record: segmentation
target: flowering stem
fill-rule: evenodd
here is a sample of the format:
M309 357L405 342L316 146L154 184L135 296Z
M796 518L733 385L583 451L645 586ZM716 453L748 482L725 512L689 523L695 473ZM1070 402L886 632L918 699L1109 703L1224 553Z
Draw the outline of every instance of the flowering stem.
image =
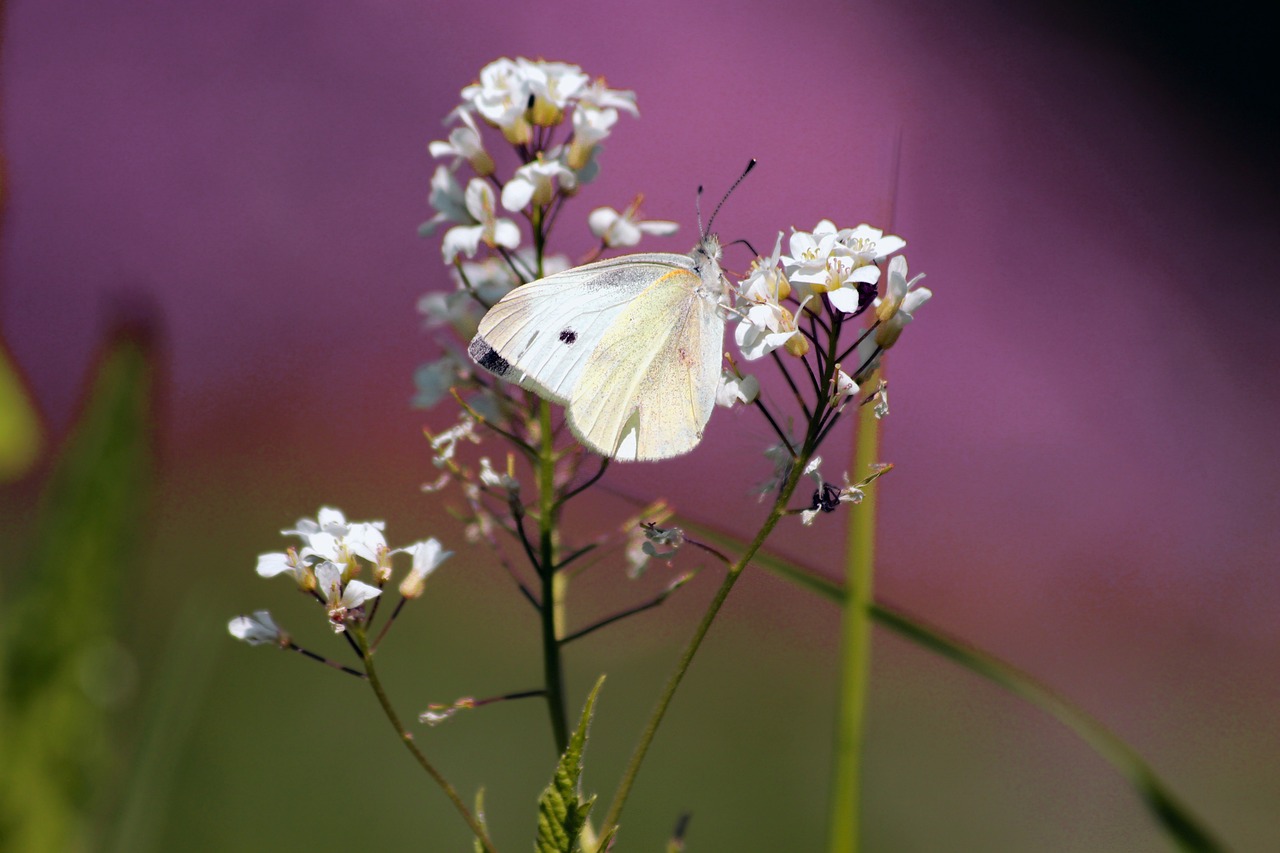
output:
M841 678L837 714L834 776L830 801L828 849L832 853L855 853L859 845L860 806L860 776L867 693L870 665L871 619L869 609L873 601L873 579L876 511L878 489L868 489L859 507L851 514L847 532L845 596L842 607L841 651ZM878 422L871 407L862 406L859 411L854 467L855 474L870 470L878 460ZM879 373L871 376L872 384L878 384Z
M606 815L599 836L607 839L614 831L636 776L677 689L724 602L746 566L765 542L780 519L787 514L787 505L804 475L805 470L817 446L818 426L826 408L821 399L818 408L810 422L805 440L777 497L761 528L742 554L729 568L726 576L676 665L639 740ZM826 384L830 384L831 376L825 376Z
M416 744L411 733L405 729L385 692L376 671L372 653L364 636L360 634L355 640L360 649L366 672L366 676L387 718L401 740L417 762L439 786L467 824L483 848L488 853L497 853L484 828L463 802L455 789L434 766Z
M564 619L564 595L567 582L565 576L557 571L555 534L559 505L555 491L555 452L550 403L540 400L539 409L541 443L538 468L539 502L539 551L538 570L542 582L540 615L541 619L546 695L557 755L562 754L568 745L568 725L562 669L560 635Z

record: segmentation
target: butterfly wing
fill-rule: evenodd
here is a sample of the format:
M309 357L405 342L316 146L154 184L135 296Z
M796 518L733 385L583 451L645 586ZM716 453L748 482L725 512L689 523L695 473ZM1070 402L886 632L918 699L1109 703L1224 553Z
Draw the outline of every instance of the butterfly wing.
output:
M625 461L664 459L690 451L699 442L714 405L719 376L724 320L714 299L698 291L700 278L689 269L673 270L658 279L620 311L587 360L571 393L567 409L570 428L583 444L600 453Z
M561 272L516 288L490 309L481 321L467 352L482 368L556 402L566 404L590 356L625 308L654 282L671 273L682 271L688 276L691 262L688 256L650 252L610 259Z

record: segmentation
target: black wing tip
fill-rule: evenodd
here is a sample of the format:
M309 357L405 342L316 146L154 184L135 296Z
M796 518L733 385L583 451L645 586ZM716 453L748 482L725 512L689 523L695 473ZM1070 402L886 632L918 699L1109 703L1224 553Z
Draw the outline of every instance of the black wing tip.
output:
M500 377L506 377L511 371L511 364L480 336L476 336L469 345L468 354L480 367Z

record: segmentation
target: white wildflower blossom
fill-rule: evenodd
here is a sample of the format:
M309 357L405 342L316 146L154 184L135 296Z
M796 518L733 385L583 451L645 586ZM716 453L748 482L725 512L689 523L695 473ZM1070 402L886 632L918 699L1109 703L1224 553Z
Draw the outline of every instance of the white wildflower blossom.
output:
M539 159L521 166L502 189L502 206L510 211L520 211L530 205L544 206L550 203L558 189L567 194L576 189L579 180L574 171L555 159Z
M250 616L239 616L229 621L228 630L231 635L251 645L267 644L286 645L289 641L289 637L275 624L268 610L257 610Z
M645 540L642 548L645 554L651 558L667 560L674 557L686 540L682 529L677 527L663 529L654 524L647 524L642 526L645 532Z
M609 206L594 209L588 216L588 224L592 233L610 248L635 246L639 243L644 234L663 236L674 234L678 228L677 222L662 220L642 220L639 216L639 208L643 197L638 195L627 208L620 213Z
M906 324L912 320L914 312L931 298L931 291L923 287L915 288L916 283L923 278L925 274L919 274L908 280L907 275L908 268L905 256L897 255L890 261L888 283L884 297L877 301L876 314L880 324L875 336L877 345L886 350L895 343Z
M459 253L473 257L481 242L492 248L500 246L509 249L515 249L520 243L520 230L512 220L497 217L494 190L487 182L480 178L473 178L469 183L465 193L465 206L473 224L456 226L446 232L442 245L442 251L446 263L452 263Z
M863 223L852 229L845 229L839 232L839 240L864 264L876 263L905 247L906 241L900 237L893 235L885 236L883 231Z
M530 121L536 125L549 127L557 125L563 120L565 109L588 84L589 78L579 66L560 62L534 61L518 58L517 64L524 76L525 83L534 101L529 111Z
M783 233L779 232L773 251L769 257L755 259L747 276L738 287L740 297L744 300L760 303L778 303L790 296L791 288L785 273L780 264L781 258L781 244Z
M752 375L740 375L726 367L722 369L720 380L716 393L716 404L723 407L730 408L739 403L750 404L758 397L760 389L759 381Z
M531 135L531 127L526 116L532 91L526 72L526 67L504 57L488 64L480 71L478 83L464 87L461 93L464 106L474 110L487 122L500 130L508 141L517 145L529 142Z
M838 411L842 410L845 404L852 398L856 398L859 392L859 384L843 370L840 365L836 365L836 374L832 380L832 392L829 404Z
M357 580L342 581L343 570L333 562L325 561L316 566L315 572L318 580L318 588L329 606L328 613L331 625L337 634L345 631L347 622L359 616L359 612L364 603L380 595L382 590Z
M434 726L446 721L452 717L460 710L469 710L475 708L478 702L472 697L462 697L450 705L435 703L428 705L427 709L419 715L419 721L429 726Z
M874 395L874 405L873 412L876 419L882 419L890 414L887 391L887 382L882 380Z
M500 488L512 492L519 491L520 485L518 480L506 471L499 472L493 468L491 461L488 457L481 457L480 462L479 479L482 484L492 488Z
M456 117L462 122L462 126L451 129L447 141L432 141L428 147L430 153L434 158L453 157L453 162L449 164L451 169L456 169L460 161L465 160L470 164L478 176L486 177L494 172L494 162L483 146L483 141L470 110L459 108L450 114L450 118Z
M442 545L436 538L429 538L399 550L412 554L412 565L410 571L400 583L399 592L404 598L411 599L421 596L426 578L454 552L444 550Z
M582 169L588 165L600 143L610 134L612 127L617 122L618 114L615 109L597 109L580 104L573 112L573 124L574 132L566 154L567 165L574 170Z
M302 588L312 588L314 584L314 578L309 565L302 560L294 548L289 548L287 552L266 553L258 556L256 571L259 576L266 578L274 577L280 574L289 574Z
M802 356L809 350L808 342L799 331L795 317L790 310L776 302L753 304L735 328L734 337L743 357L748 360L756 360L784 346L791 354Z
M821 220L812 232L793 230L789 243L790 254L782 258L788 279L801 300L811 294L827 294L833 308L846 313L855 313L858 307L860 286L876 284L881 271L866 254L858 255L841 239L851 231L838 231L830 220Z
M580 105L589 105L598 109L616 109L625 111L638 118L638 109L636 105L636 92L629 90L615 90L607 88L604 78L598 78L578 93L578 101Z
M442 468L448 466L452 461L455 455L458 442L465 440L474 443L479 443L480 439L475 433L476 421L468 414L464 412L460 416L459 421L456 425L435 436L430 437L431 448L434 454L433 463L436 467Z

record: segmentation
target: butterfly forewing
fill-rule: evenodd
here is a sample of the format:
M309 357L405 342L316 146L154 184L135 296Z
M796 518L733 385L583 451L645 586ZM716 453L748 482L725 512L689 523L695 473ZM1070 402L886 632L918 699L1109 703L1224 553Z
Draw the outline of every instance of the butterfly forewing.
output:
M516 288L486 313L469 348L469 354L482 368L557 402L567 403L588 359L622 311L656 279L672 272L690 269L688 256L653 253L606 260L562 272Z

